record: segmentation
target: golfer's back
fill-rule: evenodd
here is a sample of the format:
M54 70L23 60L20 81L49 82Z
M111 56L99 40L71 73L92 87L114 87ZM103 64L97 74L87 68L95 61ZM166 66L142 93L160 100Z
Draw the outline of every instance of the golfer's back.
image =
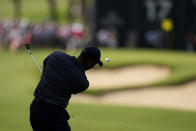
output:
M71 97L71 94L75 94L79 92L81 92L87 89L89 85L89 83L87 79L85 74L85 70L80 66L75 57L64 53L59 51L55 51L47 57L44 61L43 71L40 82L39 83L34 93L35 97L38 97L45 102L66 107Z

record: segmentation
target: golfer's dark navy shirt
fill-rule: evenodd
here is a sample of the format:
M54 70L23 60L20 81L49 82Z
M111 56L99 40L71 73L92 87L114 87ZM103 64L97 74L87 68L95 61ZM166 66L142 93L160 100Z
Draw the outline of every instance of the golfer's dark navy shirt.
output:
M59 51L56 51L51 54L44 60L43 71L40 82L39 83L34 93L35 97L37 97L45 102L61 106L66 107L72 94L75 94L83 91L87 89L89 85L89 83L86 77L84 68L80 65L79 64L77 60L74 56L70 56L64 53Z

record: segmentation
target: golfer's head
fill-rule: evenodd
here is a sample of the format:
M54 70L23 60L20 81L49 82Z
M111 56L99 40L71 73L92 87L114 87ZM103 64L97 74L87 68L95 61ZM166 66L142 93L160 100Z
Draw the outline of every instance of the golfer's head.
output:
M100 61L101 54L100 50L95 46L89 46L85 48L84 48L81 53L80 56L79 56L82 61L82 63L86 71L87 70L93 68L97 63L100 67L104 65L103 64L101 60Z

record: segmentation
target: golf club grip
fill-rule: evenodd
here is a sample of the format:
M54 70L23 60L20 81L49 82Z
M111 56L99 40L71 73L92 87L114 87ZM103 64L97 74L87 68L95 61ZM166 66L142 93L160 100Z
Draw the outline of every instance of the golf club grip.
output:
M32 58L38 68L40 72L41 74L42 72L42 70L36 60L33 56L31 51L30 48L30 44L28 43L26 43L25 46L28 51L28 52Z

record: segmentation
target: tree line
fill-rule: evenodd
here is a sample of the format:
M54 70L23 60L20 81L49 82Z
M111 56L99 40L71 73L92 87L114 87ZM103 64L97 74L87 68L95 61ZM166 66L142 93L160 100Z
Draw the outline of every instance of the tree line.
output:
M85 0L64 0L68 3L66 8L68 9L68 16L67 14L68 18L66 18L70 21L74 20L73 19L73 16L71 11L72 9L73 4L77 2L81 3L80 4L81 11L80 14L82 19L85 19L86 5L87 1ZM57 22L59 18L57 8L57 4L58 0L45 0L48 4L49 12L50 16L50 20ZM17 19L21 19L22 15L22 4L23 0L12 0L14 5L14 18Z

